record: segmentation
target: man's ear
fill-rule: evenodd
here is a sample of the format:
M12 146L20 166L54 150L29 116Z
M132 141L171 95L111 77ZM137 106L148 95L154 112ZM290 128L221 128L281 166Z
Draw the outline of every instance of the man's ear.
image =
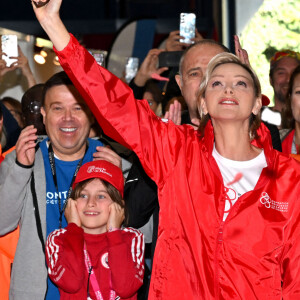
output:
M43 117L43 123L45 126L45 121L46 113L44 107L42 106L40 110L41 113Z
M204 97L201 97L201 102L200 100L202 110L204 115L208 114L207 106L206 105L206 101Z
M0 138L1 136L3 125L3 115L0 120Z
M269 82L272 87L273 87L273 81L270 75L269 78Z
M175 79L181 91L182 87L182 79L180 75L176 74L175 77Z

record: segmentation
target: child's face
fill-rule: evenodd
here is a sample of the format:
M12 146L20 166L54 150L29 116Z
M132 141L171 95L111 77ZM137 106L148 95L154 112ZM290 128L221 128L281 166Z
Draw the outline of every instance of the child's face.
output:
M110 211L109 207L113 202L108 193L105 187L102 182L98 179L94 179L86 185L80 194L80 196L76 199L77 203L77 209L81 223L81 227L83 228L84 232L92 234L98 234L103 233L107 231L107 222L109 217Z

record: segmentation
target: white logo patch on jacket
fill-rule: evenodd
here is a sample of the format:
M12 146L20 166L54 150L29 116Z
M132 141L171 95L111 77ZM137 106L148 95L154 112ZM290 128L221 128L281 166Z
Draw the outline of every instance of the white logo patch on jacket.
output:
M266 208L270 208L281 212L288 212L288 203L286 202L278 202L271 199L269 195L265 192L262 192L260 199L260 203L266 207Z

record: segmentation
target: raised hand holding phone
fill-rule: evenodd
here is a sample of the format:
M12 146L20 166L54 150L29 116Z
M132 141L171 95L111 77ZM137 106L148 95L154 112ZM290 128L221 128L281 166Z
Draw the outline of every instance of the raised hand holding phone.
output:
M17 61L17 59L12 57L18 57L18 43L17 36L15 35L3 35L2 34L1 39L2 58L6 63L6 67L12 67Z

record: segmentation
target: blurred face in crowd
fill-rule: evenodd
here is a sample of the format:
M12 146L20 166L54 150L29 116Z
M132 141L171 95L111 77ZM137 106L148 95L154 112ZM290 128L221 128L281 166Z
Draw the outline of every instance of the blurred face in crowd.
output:
M20 128L21 128L25 127L23 126L23 122L22 111L18 109L12 105L8 102L7 101L3 101L3 103L10 112L11 114L17 122Z
M296 122L300 124L300 72L295 78L293 84L291 96L291 107L293 115L294 118Z
M272 76L270 78L270 83L274 90L275 101L276 99L282 103L285 103L286 98L288 90L289 81L292 73L294 70L299 64L299 63L295 58L289 57L284 57L280 59L280 60L276 62L276 66L274 68Z
M85 151L87 139L93 119L92 115L90 111L79 93L74 86L58 85L50 88L46 93L44 107L41 108L41 112L43 116L43 121L54 151L57 156L61 159L68 161L76 160L82 157Z
M146 99L148 102L151 109L155 114L158 106L158 105L156 101L155 102L153 94L147 91L146 91L143 96L143 99Z
M196 97L199 87L201 81L205 73L208 64L211 59L216 55L225 51L217 45L207 44L201 44L203 45L196 46L190 49L186 54L182 63L181 75L176 75L176 81L187 104L191 118L197 117L197 102Z

